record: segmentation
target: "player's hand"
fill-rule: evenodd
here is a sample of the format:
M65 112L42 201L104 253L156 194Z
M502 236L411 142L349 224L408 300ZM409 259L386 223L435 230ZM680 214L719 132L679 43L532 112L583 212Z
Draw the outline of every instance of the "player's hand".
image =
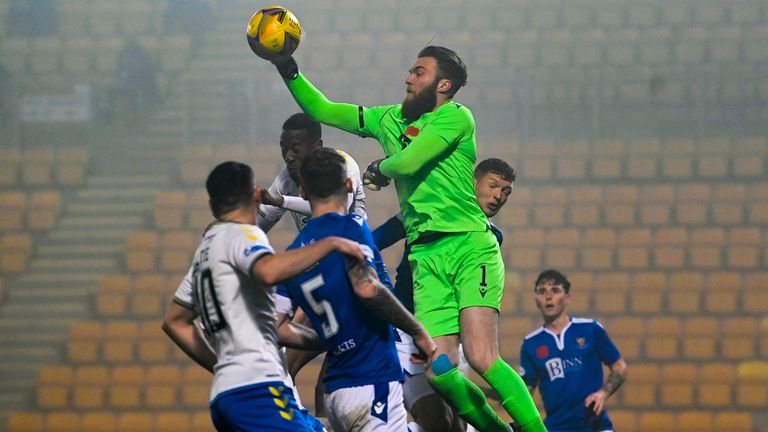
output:
M363 185L370 190L377 191L390 184L391 179L380 172L379 165L383 159L373 161L369 164L363 176Z
M585 407L591 408L595 415L600 414L604 410L605 406L605 402L608 396L607 392L601 389L589 395L585 400Z
M412 353L410 361L416 364L423 364L427 369L430 365L433 357L437 349L437 347L434 341L426 332L422 332L422 334L416 336L412 336L415 345L419 352L417 353Z
M295 79L298 75L298 66L295 60L291 55L286 57L279 57L271 61L276 67L281 76L285 80L290 81Z
M262 204L271 206L282 207L285 198L281 195L274 195L269 192L269 190L259 185L255 187L260 196L261 202Z
M364 248L360 243L341 237L332 236L326 238L332 242L333 249L345 255L351 259L360 262L365 261L367 257Z

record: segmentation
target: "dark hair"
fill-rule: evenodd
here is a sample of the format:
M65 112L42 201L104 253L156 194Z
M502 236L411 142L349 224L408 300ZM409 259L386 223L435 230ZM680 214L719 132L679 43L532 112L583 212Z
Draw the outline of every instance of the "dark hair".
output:
M306 130L309 139L315 140L320 139L322 135L321 124L313 119L304 112L291 115L288 119L286 119L282 126L282 130Z
M311 197L320 198L325 198L338 193L342 190L346 182L347 178L346 162L343 156L336 150L329 148L319 148L314 150L304 158L299 169L302 185L306 194Z
M253 172L250 166L239 162L231 161L227 161L216 166L209 174L206 181L206 190L207 190L213 215L217 218L226 213L247 205L251 202L253 191Z
M496 158L490 158L482 161L477 165L474 171L474 177L477 179L488 173L493 173L498 175L507 181L514 182L516 179L516 172L514 168L509 165L506 161Z
M565 292L568 293L572 284L568 280L565 275L558 271L554 269L547 269L540 273L537 278L535 283L534 290L542 283L546 282L550 282L556 285L562 284Z
M436 46L427 46L419 52L418 57L432 57L437 60L438 70L438 79L448 79L452 83L451 88L448 92L449 97L453 97L460 88L466 85L468 78L467 67L458 55L454 51L444 47Z

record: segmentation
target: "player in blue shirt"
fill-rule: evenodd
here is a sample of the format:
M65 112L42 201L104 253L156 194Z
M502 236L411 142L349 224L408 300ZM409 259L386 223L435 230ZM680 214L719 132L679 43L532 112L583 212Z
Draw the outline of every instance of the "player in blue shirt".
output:
M544 320L544 325L526 336L521 348L521 376L532 393L537 385L541 393L547 415L545 424L549 432L613 432L613 426L605 408L605 402L625 381L627 374L627 364L601 324L592 319L570 317L566 311L570 301L570 283L564 274L549 268L538 275L535 285L535 300ZM611 369L607 380L603 380L603 363Z
M292 307L302 307L327 350L328 366L324 380L326 396L325 403L331 424L335 431L355 430L366 431L403 431L406 427L407 417L402 399L403 372L396 352L394 324L412 336L419 351L415 361L429 362L437 347L423 327L379 279L385 276L382 260L366 222L361 216L347 213L347 195L351 188L343 157L332 149L322 148L314 151L304 159L300 169L302 195L310 201L312 217L288 249L294 249L332 235L340 236L360 243L368 252L366 263L351 263L341 254L330 255L301 275L284 284L280 291L290 299Z
M413 348L407 335L401 335L397 345L406 376L404 384L404 398L407 409L415 420L409 424L409 432L433 431L446 432L464 432L465 424L432 389L427 380L422 366L405 362ZM489 219L495 216L506 203L513 187L513 183L516 179L516 172L507 162L496 158L490 158L478 163L474 171L474 186L476 198L483 212ZM408 259L410 248L406 243L401 261L397 268L396 282L394 291L396 296L410 311L414 311L413 292L413 283L410 263ZM405 229L399 213L373 231L374 240L379 249L384 249L405 238ZM503 241L503 234L496 226L489 222L489 228L497 238L500 245ZM466 369L466 361L460 363L461 369Z

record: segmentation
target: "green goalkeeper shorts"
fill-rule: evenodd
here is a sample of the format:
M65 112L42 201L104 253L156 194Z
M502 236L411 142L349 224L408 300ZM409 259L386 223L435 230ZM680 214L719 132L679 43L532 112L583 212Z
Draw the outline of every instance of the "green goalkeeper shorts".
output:
M409 258L413 274L415 315L433 337L459 333L460 322L459 313L463 308L480 306L493 308L499 311L503 292L505 270L497 238L489 229L483 232L451 233L431 242L412 245Z

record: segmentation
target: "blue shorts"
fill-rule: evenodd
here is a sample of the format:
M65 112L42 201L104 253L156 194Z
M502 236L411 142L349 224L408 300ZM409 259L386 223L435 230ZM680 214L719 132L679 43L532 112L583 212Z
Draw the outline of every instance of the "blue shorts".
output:
M306 418L300 410L293 396L292 389L280 381L248 385L229 390L217 395L210 405L212 420L218 432L251 431L274 431L287 432L306 431L313 432L308 428Z

